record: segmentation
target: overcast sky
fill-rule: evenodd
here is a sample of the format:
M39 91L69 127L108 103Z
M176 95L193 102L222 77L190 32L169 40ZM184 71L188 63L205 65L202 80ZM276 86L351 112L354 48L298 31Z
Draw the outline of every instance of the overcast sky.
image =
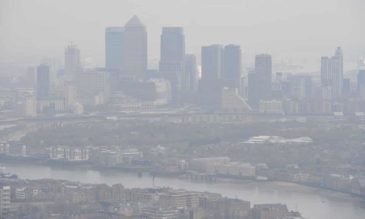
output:
M187 51L199 55L200 46L216 43L236 43L242 46L244 53L244 58L249 62L253 61L254 54L265 52L271 53L275 60L287 60L305 65L317 65L320 55L332 55L336 46L340 45L344 48L345 60L355 62L358 57L365 54L365 0L360 0L0 0L0 63L19 63L19 65L36 65L45 57L62 63L64 49L71 41L79 46L83 58L98 66L104 66L104 29L108 26L122 26L134 14L138 15L146 25L149 36L149 58L150 65L156 64L159 56L159 39L162 26L181 26L185 27Z

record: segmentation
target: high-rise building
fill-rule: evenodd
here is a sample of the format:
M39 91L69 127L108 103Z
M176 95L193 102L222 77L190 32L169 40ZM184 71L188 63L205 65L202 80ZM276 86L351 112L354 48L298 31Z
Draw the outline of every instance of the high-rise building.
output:
M65 50L65 74L71 76L75 76L76 74L80 73L81 69L80 52L76 45L70 44Z
M124 75L128 78L134 79L143 77L145 75L147 68L147 34L145 25L143 24L137 16L134 16L126 23L125 27L123 39L123 57L122 70Z
M335 55L331 57L322 57L321 60L321 84L324 91L324 93L328 93L325 98L333 99L337 99L341 97L342 96L343 76L343 53L341 47L338 47L336 50Z
M272 59L270 55L266 54L260 54L255 57L255 68L254 73L250 73L248 77L248 99L249 103L253 109L258 109L259 103L262 100L268 100L271 98L272 90Z
M258 77L258 81L260 89L260 98L265 99L270 99L271 95L272 85L272 59L270 55L265 54L261 54L256 56L255 61L255 73Z
M49 66L45 65L42 64L37 67L36 86L36 95L38 100L43 100L49 98L50 92L50 73Z
M11 199L10 195L11 195L10 187L8 186L0 186L0 218L7 218L10 211L11 205Z
M197 90L198 76L198 68L197 63L196 56L192 54L188 54L185 56L184 71L184 76L182 80L182 89L185 90L191 91L193 92Z
M210 45L212 46L208 46L202 47L201 56L202 72L202 76L201 80L206 81L212 81L220 80L222 75L222 65L223 49L222 45Z
M123 65L123 44L124 28L122 27L107 27L105 31L105 67L109 70L121 70Z
M161 48L160 53L161 51L160 68L160 73L169 80L171 84L172 100L174 102L178 101L179 92L182 88L182 83L185 75L184 69L185 47L185 38L183 28L179 27L165 27L162 29L161 42Z
M222 90L222 71L223 51L223 47L220 45L213 45L209 46L202 47L201 56L202 70L202 74L199 86L201 98L201 103L207 107L213 109L219 107L220 103L221 96Z
M241 70L241 50L240 46L236 45L226 45L224 49L223 62L222 79L223 77L224 86L231 88L237 88L237 90L240 86Z
M342 88L342 96L346 98L350 97L351 95L351 80L349 78L345 78L343 79Z
M357 94L359 98L364 99L365 99L365 70L359 70L357 77Z

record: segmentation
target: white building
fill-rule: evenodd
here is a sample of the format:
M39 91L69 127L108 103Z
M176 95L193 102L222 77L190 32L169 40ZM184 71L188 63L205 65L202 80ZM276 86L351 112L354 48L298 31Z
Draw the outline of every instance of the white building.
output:
M9 186L4 186L0 187L0 218L6 218L10 211L11 205L11 196L10 198L11 191Z

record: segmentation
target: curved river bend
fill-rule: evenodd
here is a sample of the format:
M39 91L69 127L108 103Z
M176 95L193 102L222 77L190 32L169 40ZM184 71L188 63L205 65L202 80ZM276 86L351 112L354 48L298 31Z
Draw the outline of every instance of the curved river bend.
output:
M140 178L134 173L117 172L115 171L110 172L89 170L70 168L53 168L45 166L19 164L5 164L6 170L11 173L16 174L21 178L28 179L40 179L44 178L57 179L82 182L83 183L104 183L109 185L119 183L123 184L126 188L133 188L135 187L144 188L156 186L163 187L171 187L177 189L184 189L196 191L204 191L218 193L231 198L238 198L249 201L254 204L259 203L282 203L287 205L290 210L297 210L302 213L303 217L310 219L365 219L365 201L345 194L313 188L287 183L265 182L255 183L257 182L248 182L242 183L225 181L212 184L191 182L186 180L171 178L157 178L153 181L152 177L146 175Z

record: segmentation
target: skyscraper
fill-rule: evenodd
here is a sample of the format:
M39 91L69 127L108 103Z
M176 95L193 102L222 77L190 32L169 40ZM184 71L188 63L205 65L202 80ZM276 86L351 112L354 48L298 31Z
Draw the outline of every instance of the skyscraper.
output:
M188 54L185 56L184 71L184 75L182 85L183 88L181 89L191 91L193 92L197 90L198 76L198 71L197 73L198 68L197 65L196 56L192 54Z
M105 67L109 70L120 70L122 69L123 61L123 44L124 28L122 27L107 27L105 31Z
M122 70L124 75L129 78L140 78L144 76L146 72L147 68L147 34L145 26L140 20L137 16L134 16L126 23L125 28L123 40L123 65Z
M365 99L365 70L359 70L357 77L357 94L359 98L364 99Z
M45 65L42 64L37 67L36 87L36 95L38 100L41 100L46 99L49 97L50 93L50 73L49 66Z
M255 57L255 68L254 73L250 73L248 79L248 85L249 89L248 91L249 103L253 109L257 109L261 100L267 100L271 98L272 86L272 59L270 55L266 54L260 54Z
M161 46L160 53L161 51L160 67L160 73L169 80L171 84L172 100L174 102L178 101L179 90L180 91L182 87L182 83L185 75L184 69L185 47L185 38L183 28L179 27L165 27L162 29L161 42Z
M204 81L216 81L221 79L222 75L222 64L223 49L222 45L212 45L208 46L202 47L201 56L202 72L202 76L201 80Z
M343 53L341 47L337 47L336 51L334 56L330 57L322 57L321 60L321 84L324 91L328 94L325 98L333 99L337 99L341 97L342 96L343 76Z
M224 82L224 86L231 88L239 88L240 84L241 72L241 50L240 46L236 45L226 45L224 49L222 77Z
M70 76L74 76L79 73L80 73L81 69L80 52L76 45L70 44L65 50L65 74Z
M215 109L215 108L219 107L222 91L222 71L223 51L223 47L220 45L212 45L203 47L201 53L202 71L202 76L200 82L199 87L201 98L201 103L207 107L211 109Z
M256 56L255 61L255 75L256 73L258 77L258 81L260 88L260 97L263 99L267 99L271 98L272 82L272 59L270 55L266 54L261 54Z

